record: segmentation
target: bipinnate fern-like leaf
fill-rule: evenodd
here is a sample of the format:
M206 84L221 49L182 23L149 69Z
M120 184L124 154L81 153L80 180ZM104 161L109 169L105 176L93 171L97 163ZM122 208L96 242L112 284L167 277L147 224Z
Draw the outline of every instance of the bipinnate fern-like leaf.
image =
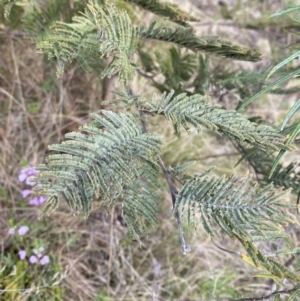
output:
M52 25L53 33L46 36L37 46L37 48L48 54L49 59L56 58L58 62L57 76L61 73L66 63L74 60L78 61L85 70L89 71L94 70L99 73L101 72L103 77L118 74L118 80L128 82L132 80L134 72L137 67L132 58L132 56L136 49L139 39L154 39L174 43L179 46L196 51L203 51L235 59L250 60L254 61L259 60L260 54L254 50L251 50L233 45L214 36L204 37L200 38L196 36L192 28L187 28L179 27L175 29L165 26L155 27L155 22L152 23L149 28L139 28L133 25L127 13L116 9L113 5L100 5L94 0L90 0L87 5L87 8L84 16L77 16L72 19L72 23L56 22ZM100 58L109 56L113 58L106 68Z
M182 93L192 87L195 87L195 83L191 81L194 74L198 71L197 69L198 65L197 56L189 51L186 51L174 46L172 46L162 54L156 53L156 60L159 66L159 71L163 74L164 78L164 82L153 80L153 86L157 88L161 93L168 92L174 90L176 94ZM191 93L191 91L188 92Z
M232 238L236 236L237 231L252 239L252 234L263 236L265 231L281 231L282 226L296 221L293 216L283 212L283 208L288 207L285 203L284 196L287 192L274 190L272 185L267 186L262 191L257 192L257 185L249 185L251 178L247 173L244 177L232 175L227 178L223 177L218 178L209 176L210 169L202 174L194 177L187 181L179 193L176 202L174 210L178 210L182 212L187 209L188 222L194 226L196 225L196 212L199 212L201 222L206 231L211 235L218 235L218 229L222 229Z
M232 175L228 177L210 177L209 174L211 168L200 175L197 175L186 181L176 200L174 211L179 211L182 215L186 215L189 224L195 227L198 219L206 232L212 236L220 236L220 229L232 238L240 241L245 248L254 266L281 279L286 278L292 281L296 282L300 281L300 275L295 274L277 261L269 258L255 246L253 242L259 240L274 240L280 238L285 238L283 227L291 223L297 223L296 218L285 210L289 207L286 202L285 197L286 191L279 191L274 189L272 185L267 186L258 192L257 185L250 185L251 177L247 174L243 177Z
M275 187L283 187L287 189L291 188L294 194L298 194L300 190L300 164L296 162L292 162L286 166L279 163L272 176L273 177L269 177L272 167L274 160L274 156L271 156L255 148L247 150L242 147L235 144L236 148L243 153L246 160L253 169L256 174L257 179L263 184L273 183Z
M115 74L118 74L119 80L127 82L131 81L134 75L134 71L137 67L133 62L131 57L136 49L138 41L137 30L133 25L130 18L125 10L119 11L112 5L101 6L95 1L89 1L87 15L97 26L101 41L100 50L104 57L112 56L113 57L112 61L103 73L103 77L107 76L110 77Z
M177 5L171 3L158 1L156 0L126 0L126 1L137 5L155 14L166 18L171 21L179 24L183 26L188 26L190 25L186 22L189 21L199 21L199 20L191 16L185 12L180 9Z
M57 77L63 72L66 63L70 63L74 60L80 64L82 68L89 72L93 70L98 73L102 72L104 68L104 62L100 59L101 55L96 25L90 20L81 16L77 16L72 19L73 23L55 22L52 27L53 31L53 34L47 35L41 42L37 44L37 49L47 53L49 59L57 59Z
M257 248L251 240L248 240L243 237L236 235L237 239L241 242L251 259L254 265L260 270L263 270L270 278L270 273L274 278L274 276L280 279L286 278L292 282L296 283L300 283L300 275L292 271L282 264L277 260L267 257L262 251Z
M37 46L38 49L48 54L49 59L56 58L58 63L57 76L59 76L63 70L66 63L75 60L87 71L95 70L97 73L101 73L103 77L109 77L118 74L118 81L130 82L134 76L137 66L132 57L136 50L139 39L154 39L166 42L172 42L178 46L197 51L202 51L219 55L231 58L254 61L259 60L260 54L254 50L251 50L234 45L226 41L222 41L218 37L210 36L198 38L192 28L179 27L174 29L165 25L160 26L156 26L154 21L149 28L134 26L125 10L118 10L112 5L101 5L95 0L89 0L84 16L77 16L72 19L72 23L56 22L51 26L54 34L47 34L44 38ZM102 57L112 57L111 61L105 69Z
M296 162L291 162L291 163L284 167L283 165L279 164L277 168L273 174L271 178L268 178L268 174L264 173L265 174L262 173L266 182L273 182L274 184L275 185L279 187L292 188L294 193L298 194L300 190L300 164ZM261 160L262 164L263 160ZM267 167L269 166L265 166L265 168Z
M136 48L137 42L137 29L132 24L128 14L124 11L119 11L112 5L100 5L95 1L89 1L86 8L85 16L77 16L72 19L72 23L57 22L52 26L54 34L46 36L43 41L37 44L37 48L48 54L49 59L53 58L57 58L58 62L58 76L62 71L66 63L75 60L79 62L86 71L94 70L102 73L103 77L107 76L110 77L118 73L118 80L127 82L132 80L136 66L132 60L131 57ZM105 69L101 58L110 56L114 58Z
M26 14L22 20L23 25L25 30L30 33L31 38L38 42L42 40L44 36L51 34L50 27L52 23L60 19L62 12L70 13L70 7L66 6L66 1L49 0L47 3L41 3L36 0L36 5L33 5L30 12ZM33 4L28 3L28 7Z
M284 137L276 130L269 126L261 125L251 122L235 111L228 111L217 105L207 102L207 98L199 94L187 96L185 92L174 97L174 90L168 94L164 93L159 97L153 96L152 102L141 102L140 107L153 113L164 115L168 119L172 120L178 133L182 125L188 132L191 126L199 130L201 125L211 130L219 132L226 135L241 144L249 144L258 146L261 149L268 151L275 151L286 147L283 143Z
M173 43L180 47L183 47L191 50L195 52L201 51L233 59L239 60L252 61L256 61L260 60L261 54L256 50L241 47L233 44L228 41L221 40L218 36L206 36L198 37L195 32L193 28L189 27L190 28L179 27L175 28L169 27L165 25L160 25L156 26L156 22L154 20L149 27L140 27L139 34L142 39L151 39Z
M161 149L162 143L160 136L149 133L143 133L140 127L135 121L131 114L118 114L108 111L101 111L105 117L92 113L93 121L81 127L79 132L73 132L66 134L66 138L71 139L58 144L50 145L49 149L61 153L47 156L46 165L40 165L36 168L41 171L39 175L39 181L36 190L40 193L49 197L44 208L44 213L49 213L57 207L60 200L64 198L73 211L83 211L86 217L90 212L93 204L97 199L101 207L105 206L109 209L118 201L122 202L122 206L124 218L128 225L131 234L137 236L146 230L146 224L155 225L156 221L156 196L150 188L157 182L158 171L156 161Z

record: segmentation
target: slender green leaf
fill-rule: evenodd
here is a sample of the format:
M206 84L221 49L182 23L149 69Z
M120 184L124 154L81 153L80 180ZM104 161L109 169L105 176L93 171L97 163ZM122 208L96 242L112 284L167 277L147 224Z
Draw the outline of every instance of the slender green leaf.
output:
M264 278L270 279L270 278L274 280L276 283L279 282L280 278L277 278L279 277L273 275L269 273L266 273L262 274L256 274L251 277ZM275 301L275 299L273 300Z
M257 98L265 93L269 91L277 85L282 83L293 77L293 76L298 74L300 73L300 69L297 69L297 70L283 77L272 83L266 87L250 98L246 101L242 103L238 110L239 111L247 106L251 103Z
M258 147L254 146L256 147L254 147L250 149L239 159L235 165L235 167L239 165L242 161L253 155L258 149Z
M189 161L189 162L182 164L182 165L170 168L170 171L174 172L175 174L179 174L186 170L187 169L194 164L195 164L195 161Z
M281 150L275 159L271 170L270 173L269 178L271 178L278 165L280 160L284 154L285 154L286 150Z
M294 301L299 300L300 294L300 288L299 288L291 294L287 300L288 301Z
M300 131L300 122L298 122L297 125L291 133L290 133L288 138L285 144L288 145L290 145L294 140L296 138ZM286 151L287 150L282 149L277 156L273 164L272 168L270 172L269 178L271 178L276 168L279 163L280 160Z
M300 253L300 247L295 247L297 248L289 249L281 249L277 251L276 250L276 254L286 254L284 255L289 254L293 254Z
M300 6L294 6L296 7L291 7L281 11L275 13L269 16L268 18L271 18L280 16L293 12L298 11L300 10Z
M282 131L286 125L287 123L300 107L300 98L292 107L287 114L282 123L281 130Z
M290 135L287 140L287 144L286 142L287 145L289 141L290 142L289 144L296 138L300 131L300 121L298 122L296 127Z
M290 62L291 61L296 58L300 56L300 51L297 51L297 52L293 54L289 57L284 60L275 66L269 73L267 77L267 79L279 69Z

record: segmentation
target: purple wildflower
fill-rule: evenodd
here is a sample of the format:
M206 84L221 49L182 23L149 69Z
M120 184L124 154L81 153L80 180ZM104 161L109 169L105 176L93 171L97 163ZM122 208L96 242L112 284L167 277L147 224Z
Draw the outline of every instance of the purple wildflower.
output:
M34 263L38 262L38 258L34 255L32 255L32 257L31 255L29 259L30 263L34 264Z
M37 184L37 189L41 187L41 184L38 184L36 182L34 178L39 172L32 167L30 166L26 168L24 168L22 169L18 177L21 182L25 181L26 184L30 186L34 186ZM46 198L42 196L34 196L29 202L30 205L39 206L45 202L46 200ZM30 189L25 189L20 193L22 193L22 197L25 198L34 192Z
M29 230L29 227L27 226L21 226L18 230L18 234L21 236L25 235Z
M14 235L15 231L15 229L13 228L9 228L8 233L8 235Z
M26 189L24 190L22 190L22 197L25 198L32 193L32 190Z
M40 261L41 266L42 265L45 265L49 263L50 261L49 257L50 256L46 255L42 257Z
M34 175L38 174L38 171L33 168L34 167L28 166L30 167L24 168L22 169L18 177L21 182L25 181L26 179L26 184L30 185L33 186L32 182L29 184L27 183L27 179L32 176L36 176Z
M24 260L26 256L26 250L20 250L18 254L19 254L19 256L20 260Z
M44 247L40 247L39 250L35 249L33 249L33 253L36 255L32 255L29 259L29 261L33 264L39 262L40 262L41 265L45 265L49 263L50 261L50 259L48 255L45 255L43 256L42 252L44 252Z
M37 196L35 197L29 201L29 203L30 205L39 206L43 204L46 200L46 198L42 196Z

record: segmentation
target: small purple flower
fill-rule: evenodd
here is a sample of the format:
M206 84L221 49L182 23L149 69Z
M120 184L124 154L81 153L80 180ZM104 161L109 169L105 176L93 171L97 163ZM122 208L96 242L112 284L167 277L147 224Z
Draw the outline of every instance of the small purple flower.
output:
M33 264L39 262L40 262L41 265L45 265L49 263L50 261L50 259L48 255L44 255L43 257L42 253L45 250L44 247L40 247L39 250L35 249L32 250L35 255L32 255L29 259L29 261Z
M27 174L25 170L23 169L22 169L18 177L19 181L22 182L27 178Z
M15 229L13 228L9 228L8 233L8 235L14 235L15 231Z
M36 180L34 177L40 172L36 170L32 167L30 166L26 168L24 168L22 169L18 177L21 182L25 181L26 184L30 186L33 186L38 185L35 187L40 188L41 186L41 184L37 184ZM30 205L39 206L45 202L46 200L46 198L42 196L34 196L29 202ZM33 193L34 192L30 189L23 189L21 193L23 198L27 198L29 195Z
M26 189L24 190L22 190L22 197L25 198L32 193L32 190Z
M45 265L49 263L50 261L49 257L50 256L46 255L45 256L44 255L40 261L40 264L43 265Z
M25 181L26 179L26 184L30 185L33 186L32 182L29 184L27 182L28 177L34 176L39 173L38 172L38 171L33 168L34 167L28 166L30 167L24 168L22 169L18 177L21 182Z
M32 257L31 255L29 259L30 263L34 264L34 263L38 262L38 258L34 255L32 255Z
M46 198L42 196L37 196L35 197L29 201L29 203L30 205L39 206L43 204L46 200Z
M18 234L21 236L25 235L29 230L29 227L27 226L21 226L18 230Z
M20 250L18 254L19 254L19 256L20 260L24 260L26 256L26 250Z

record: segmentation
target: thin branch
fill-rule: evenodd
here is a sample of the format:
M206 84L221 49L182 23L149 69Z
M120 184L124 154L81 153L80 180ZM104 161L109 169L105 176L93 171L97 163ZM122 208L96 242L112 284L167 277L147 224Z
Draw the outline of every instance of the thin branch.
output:
M168 184L170 191L172 200L173 208L174 208L176 200L176 195L177 197L178 192L177 188L176 188L170 178L170 175L161 158L162 157L158 157L158 162L163 172ZM183 254L185 254L191 251L191 249L189 245L186 242L184 238L184 233L180 217L178 210L177 212L174 212L174 216L177 222L179 231L179 237L183 252Z
M229 301L257 301L266 300L273 296L279 295L282 294L290 294L298 290L300 290L299 284L298 283L295 287L289 290L281 290L275 291L267 295L266 295L259 297L253 297L237 299L229 299Z
M221 247L215 243L212 237L211 236L211 240L214 245L219 249L228 253L233 254L236 256L240 257L240 258L242 257L240 252L228 250L222 247Z
M228 157L241 155L241 153L239 152L235 152L233 153L226 153L218 154L203 156L204 157L189 158L185 160L183 160L183 162L194 161L200 161L209 159L214 158L224 157L224 156Z
M148 79L150 79L154 81L154 78L156 75L157 74L149 75L143 72L139 69L137 69L137 72L142 76Z
M298 205L297 210L298 215L299 213L299 209L300 195L300 189L297 196L297 200L296 204Z
M178 191L174 184L173 183L170 177L170 175L162 160L160 156L158 158L158 162L162 170L169 187L171 195L173 208L174 208ZM184 238L184 233L179 213L177 210L175 213L174 211L174 216L178 225L179 235L179 237L183 252L183 254L185 254L191 251L190 247L186 242ZM139 110L139 113L141 118L142 132L145 133L147 132L147 128L144 116L147 114L144 110ZM133 96L134 94L131 88L132 87L127 86L130 95Z
M146 123L144 117L146 113L144 110L139 110L140 117L141 117L142 133L147 133L147 128ZM133 91L130 86L127 85L126 88L131 96L135 96L134 95ZM137 105L137 103L138 100L136 96L135 101Z
M115 207L113 207L111 212L110 224L110 228L109 247L109 257L108 264L107 283L107 288L108 292L110 291L111 277L112 268L113 254L114 235L114 223Z
M102 100L111 101L113 100L115 96L112 92L116 82L117 76L118 75L113 75L113 76L109 78L105 76L102 82L102 94L101 98ZM107 60L107 65L109 65L112 61L112 57L109 57Z
M257 182L259 182L259 173L256 167L251 161L251 159L250 161L248 157L247 160L248 163L252 168L255 174ZM235 143L235 141L231 140L230 140L234 146L237 150L241 150L242 154L245 154L246 152L246 151L242 146Z

